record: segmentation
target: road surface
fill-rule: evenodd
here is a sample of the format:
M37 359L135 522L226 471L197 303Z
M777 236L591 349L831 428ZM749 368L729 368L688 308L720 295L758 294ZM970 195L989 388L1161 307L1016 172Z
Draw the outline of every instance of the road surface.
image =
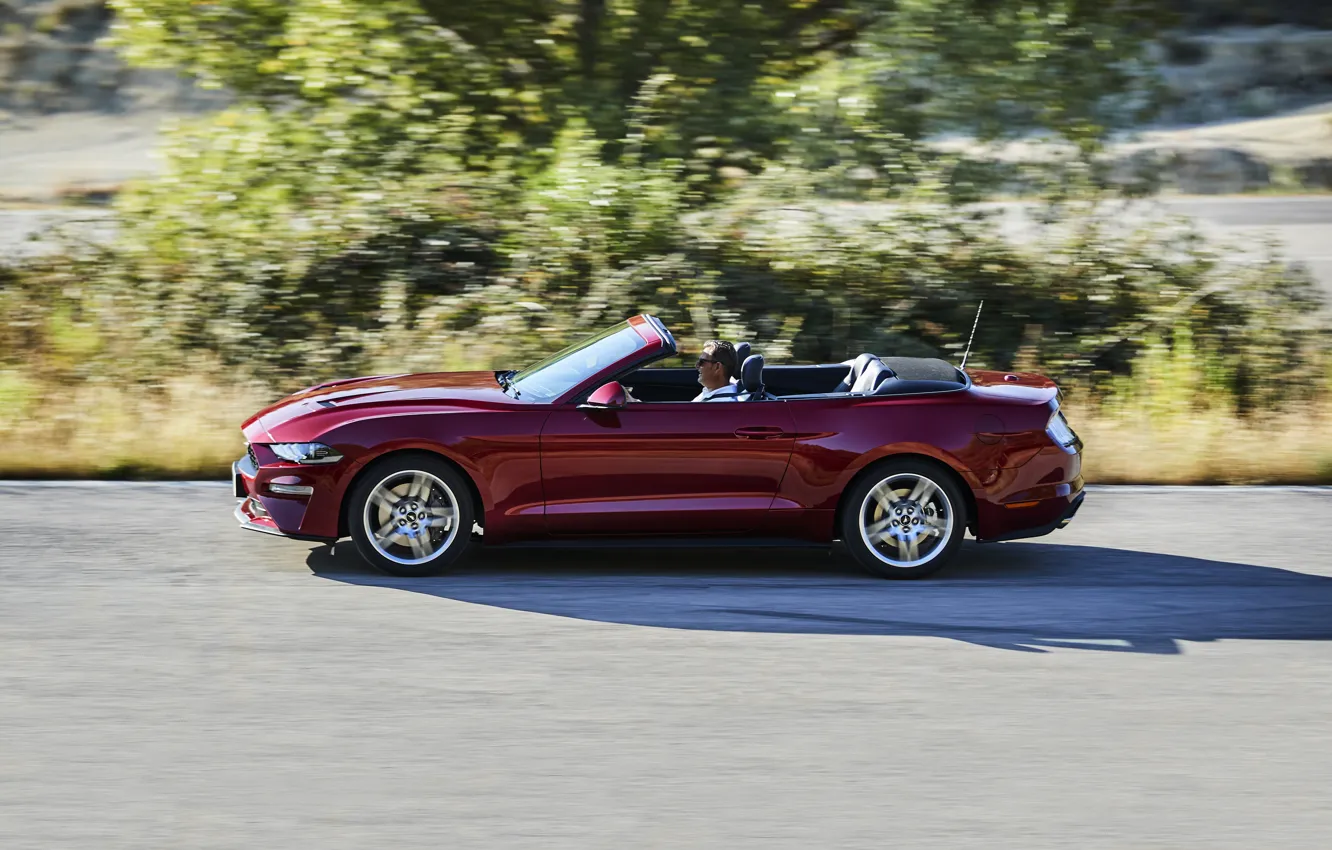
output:
M737 548L680 552L516 551L468 560L450 577L405 581L367 572L348 551L243 532L234 525L226 485L0 485L0 848L52 848L543 848L1106 848L1323 848L1332 827L1332 489L1096 489L1072 526L1040 541L964 547L962 561L935 580L902 584L869 579L826 552Z

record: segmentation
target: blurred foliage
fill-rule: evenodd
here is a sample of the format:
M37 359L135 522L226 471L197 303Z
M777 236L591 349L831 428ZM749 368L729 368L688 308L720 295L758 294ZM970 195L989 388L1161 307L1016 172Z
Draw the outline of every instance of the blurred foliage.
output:
M839 360L863 351L959 357L980 299L986 304L970 364L1041 369L1095 392L1114 388L1144 350L1182 340L1216 366L1198 392L1228 392L1253 407L1314 386L1326 333L1316 325L1314 288L1276 259L1226 267L1191 233L1158 225L1128 229L1098 184L1092 161L1108 132L1143 117L1155 94L1140 48L1157 23L1154 3L1069 0L768 0L741 4L645 0L501 0L464 4L436 0L113 0L120 49L136 64L172 67L235 96L228 110L175 127L165 142L166 173L117 197L118 239L106 250L77 245L0 278L0 364L17 359L52 380L132 379L177 374L206 363L288 387L363 372L516 366L639 310L657 313L691 352L713 335L749 340L773 362ZM1038 245L1017 247L972 202L996 191L996 171L983 160L924 144L949 132L988 142L1034 132L1065 141L1069 157L1021 177L1043 187L1050 223Z
M858 90L875 109L866 119L913 140L940 129L975 129L984 139L1038 127L1081 140L1094 139L1115 119L1104 107L1141 88L1139 53L1162 19L1156 3L1141 0L1101 3L1073 0L760 0L739 3L666 0L490 0L480 4L447 0L224 0L112 0L119 43L130 61L151 67L178 67L207 86L229 89L242 101L325 127L347 130L327 147L376 152L387 140L397 141L395 166L437 166L407 153L450 155L463 167L490 170L540 168L551 154L550 143L570 121L583 121L613 159L635 141L650 157L729 159L750 165L779 153L792 135L810 132L805 105L790 110L781 102L812 73L831 67L872 87ZM652 100L653 121L638 120L644 100Z
M699 266L721 271L715 299L741 338L753 337L798 361L831 362L866 351L960 359L979 304L985 302L969 365L1046 371L1070 386L1101 394L1123 386L1115 377L1133 373L1143 353L1178 344L1198 353L1201 379L1187 383L1191 397L1234 396L1244 410L1320 393L1329 341L1318 290L1306 272L1286 266L1274 252L1242 264L1224 261L1184 222L1159 220L1126 223L1122 203L1062 203L1047 210L1056 220L1035 243L1018 247L1005 238L999 223L980 211L925 204L786 207L778 210L760 201L765 190L755 185L747 207L743 197L712 215L709 230L738 234ZM795 320L802 332L783 338ZM780 173L770 179L787 183L792 176Z

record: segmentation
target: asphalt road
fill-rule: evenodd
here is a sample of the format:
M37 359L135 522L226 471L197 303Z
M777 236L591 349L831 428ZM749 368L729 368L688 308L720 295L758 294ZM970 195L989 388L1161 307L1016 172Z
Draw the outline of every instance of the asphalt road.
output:
M932 582L898 583L867 579L834 554L794 550L514 551L470 559L452 576L408 581L367 572L349 552L238 530L224 485L27 486L0 484L0 848L34 848L616 848L639 847L796 848L1324 848L1332 826L1332 490L1094 490L1073 526L1041 541L965 547L964 560Z

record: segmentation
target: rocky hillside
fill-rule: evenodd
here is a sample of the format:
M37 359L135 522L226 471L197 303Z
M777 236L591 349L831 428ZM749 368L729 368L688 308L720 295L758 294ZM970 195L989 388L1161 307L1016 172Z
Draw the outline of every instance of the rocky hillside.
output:
M1244 27L1204 33L1174 33L1160 40L1151 51L1160 68L1169 99L1161 120L1167 123L1188 125L1269 115L1332 100L1332 29L1322 30L1280 25L1260 28Z
M1280 25L1284 24L1316 28L1332 29L1332 5L1325 0L1164 0L1165 6L1177 16L1176 24L1180 29L1197 31L1231 27L1254 27Z
M130 70L101 40L109 31L112 15L103 0L0 0L0 119L70 112L121 112L134 109L161 109L185 111L206 107L210 100L171 73Z
M1171 100L1161 118L1170 124L1192 124L1266 115L1332 99L1332 0L1282 0L1276 3L1247 0L1167 0L1177 13L1178 29L1165 36L1153 47ZM16 115L84 111L121 111L132 108L194 109L211 101L171 74L127 69L100 39L107 34L113 17L104 0L0 0L0 111Z

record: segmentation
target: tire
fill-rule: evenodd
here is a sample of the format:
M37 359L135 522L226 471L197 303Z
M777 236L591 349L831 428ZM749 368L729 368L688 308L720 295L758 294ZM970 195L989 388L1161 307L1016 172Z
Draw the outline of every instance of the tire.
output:
M963 540L967 528L966 501L951 476L929 461L905 459L885 461L873 467L845 494L840 524L841 539L852 556L870 573L888 579L917 579L936 573L953 557Z
M358 551L369 564L384 572L397 576L416 577L438 574L459 558L469 546L475 511L467 482L449 463L428 455L414 454L388 458L372 465L356 484L348 504L348 530ZM428 491L422 499L422 488Z

